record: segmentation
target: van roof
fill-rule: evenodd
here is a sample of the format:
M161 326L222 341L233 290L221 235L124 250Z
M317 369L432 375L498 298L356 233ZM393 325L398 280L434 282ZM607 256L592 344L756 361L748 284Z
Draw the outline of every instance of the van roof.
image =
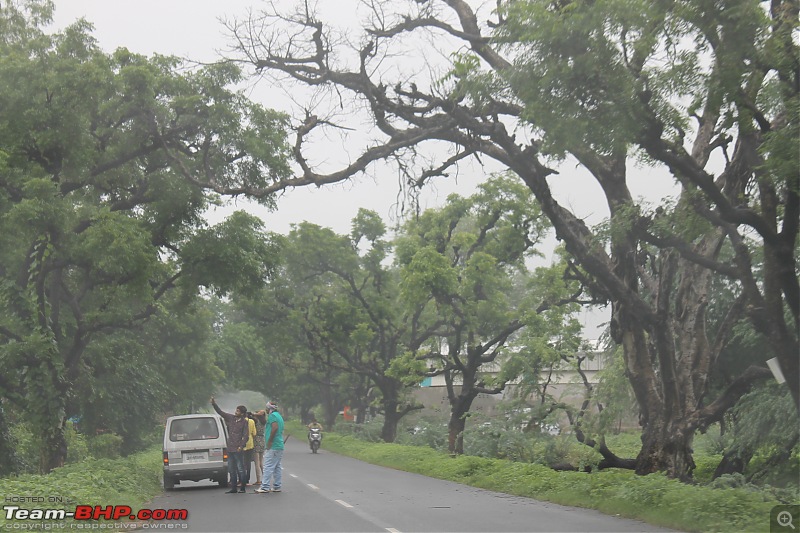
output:
M177 415L168 417L166 421L170 421L176 419L181 419L202 418L207 418L211 417L215 418L219 418L218 414L212 413L204 413L206 414L200 413L202 414L195 414Z

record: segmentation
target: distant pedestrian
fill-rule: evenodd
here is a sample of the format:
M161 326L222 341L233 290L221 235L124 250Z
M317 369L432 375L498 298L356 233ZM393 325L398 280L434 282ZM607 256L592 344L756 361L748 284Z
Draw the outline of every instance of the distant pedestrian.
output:
M284 422L282 417L278 411L278 406L272 402L268 402L266 408L268 414L266 428L268 435L266 443L266 449L264 457L264 467L262 475L262 482L260 488L255 491L257 493L281 492L282 480L282 466L281 462L284 449L284 443L283 434Z
M241 405L237 406L234 414L229 413L222 411L216 403L212 395L210 402L214 409L225 421L228 431L227 448L228 446L228 466L230 478L230 489L226 493L245 493L244 452L248 437L248 425L246 416L247 410L245 406ZM241 487L237 491L237 484Z

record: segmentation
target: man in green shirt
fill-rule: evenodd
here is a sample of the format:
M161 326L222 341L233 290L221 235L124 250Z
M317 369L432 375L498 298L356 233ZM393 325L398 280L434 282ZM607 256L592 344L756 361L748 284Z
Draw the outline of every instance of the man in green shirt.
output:
M266 410L268 414L265 432L267 436L261 487L254 492L258 493L281 492L282 476L282 466L281 462L284 449L284 442L283 435L284 421L278 410L278 405L270 401L266 406Z

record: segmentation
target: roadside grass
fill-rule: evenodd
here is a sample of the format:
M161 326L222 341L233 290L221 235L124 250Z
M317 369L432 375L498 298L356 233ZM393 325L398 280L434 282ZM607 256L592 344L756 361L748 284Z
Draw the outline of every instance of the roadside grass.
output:
M36 475L30 474L0 479L0 492L5 500L3 505L16 505L23 509L62 509L73 512L77 505L105 506L114 505L126 505L137 511L161 491L161 448L157 446L142 452L118 459L88 459L59 468L46 475ZM6 525L6 512L0 515L0 529L11 529L11 524Z
M654 525L690 532L769 532L770 510L781 502L766 493L742 487L714 488L702 485L688 485L659 474L638 477L633 471L613 469L591 473L555 471L543 465L464 455L454 457L427 447L369 442L329 432L324 437L323 449L374 464L495 491L566 505L595 509L607 514L643 521ZM297 438L304 435L304 429L299 424L287 423L287 429Z

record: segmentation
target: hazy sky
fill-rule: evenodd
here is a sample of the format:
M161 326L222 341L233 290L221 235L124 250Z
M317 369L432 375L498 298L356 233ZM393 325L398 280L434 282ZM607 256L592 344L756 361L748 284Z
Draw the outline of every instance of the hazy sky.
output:
M102 48L109 52L121 46L146 55L156 53L179 56L202 62L211 62L219 57L218 51L225 50L229 45L221 19L245 18L249 9L256 9L263 3L256 0L140 0L134 1L114 0L56 0L55 26L60 29L82 16L95 25L93 34ZM356 182L322 188L302 188L288 191L280 198L277 212L271 212L242 200L232 207L222 210L223 214L237 208L255 212L263 218L270 230L286 233L291 224L305 220L329 227L340 233L348 233L350 221L361 206L376 210L386 221L395 214L397 202L396 180L386 181L379 185L369 178L360 178ZM247 90L250 97L269 107L274 107L281 94L269 89L263 82ZM453 188L449 188L444 192L430 195L429 205L433 205L444 199ZM212 221L222 216L211 214Z
M176 55L198 61L209 62L219 57L218 51L227 49L229 44L220 19L245 18L249 9L258 10L264 3L258 0L136 0L56 0L55 26L61 28L82 16L95 25L94 35L103 49L111 51L118 47L126 47L132 51L148 55L155 53ZM272 213L256 209L272 230L286 232L290 223L306 220L332 228L341 233L348 231L350 221L360 206L376 210L385 220L393 219L397 212L398 190L396 175L382 175L379 183L368 177L362 177L354 182L317 189L305 188L289 191L280 198L278 212ZM600 193L596 184L581 176L580 170L568 165L552 181L557 198L590 222L597 222L608 212L604 205L594 202ZM449 193L456 191L467 196L485 173L477 164L462 169L457 179L439 180L423 194L423 206L440 205ZM281 95L261 82L247 92L251 97L267 106L280 108ZM320 5L341 6L355 3L349 0L336 0L336 2L320 2ZM346 9L340 9L325 16L352 17ZM253 209L247 202L240 202L239 207Z
M125 47L136 53L175 55L202 62L213 62L229 45L221 19L246 18L249 9L257 10L265 3L256 0L56 0L55 27L60 29L82 16L95 25L94 35L102 49L110 52L118 47ZM340 233L349 233L349 224L359 207L374 209L390 226L396 219L398 200L397 175L381 173L380 183L366 176L354 181L321 189L303 188L288 191L279 199L277 212L270 212L244 201L210 216L210 220L220 219L234 208L245 209L261 216L269 230L285 233L291 224L305 220L331 228ZM599 187L574 165L564 165L557 176L550 177L555 197L591 224L599 222L607 212ZM468 196L485 172L477 165L472 165L460 172L458 179L440 180L424 192L422 206L439 206L452 191ZM649 171L641 171L640 181L632 185L633 195L658 199L672 191L671 181ZM280 109L282 96L262 82L247 89L249 96L266 106ZM325 16L353 20L352 11L345 6L355 3L351 0L319 1L328 12ZM282 6L294 0L277 0ZM599 321L596 317L586 319L593 323Z

